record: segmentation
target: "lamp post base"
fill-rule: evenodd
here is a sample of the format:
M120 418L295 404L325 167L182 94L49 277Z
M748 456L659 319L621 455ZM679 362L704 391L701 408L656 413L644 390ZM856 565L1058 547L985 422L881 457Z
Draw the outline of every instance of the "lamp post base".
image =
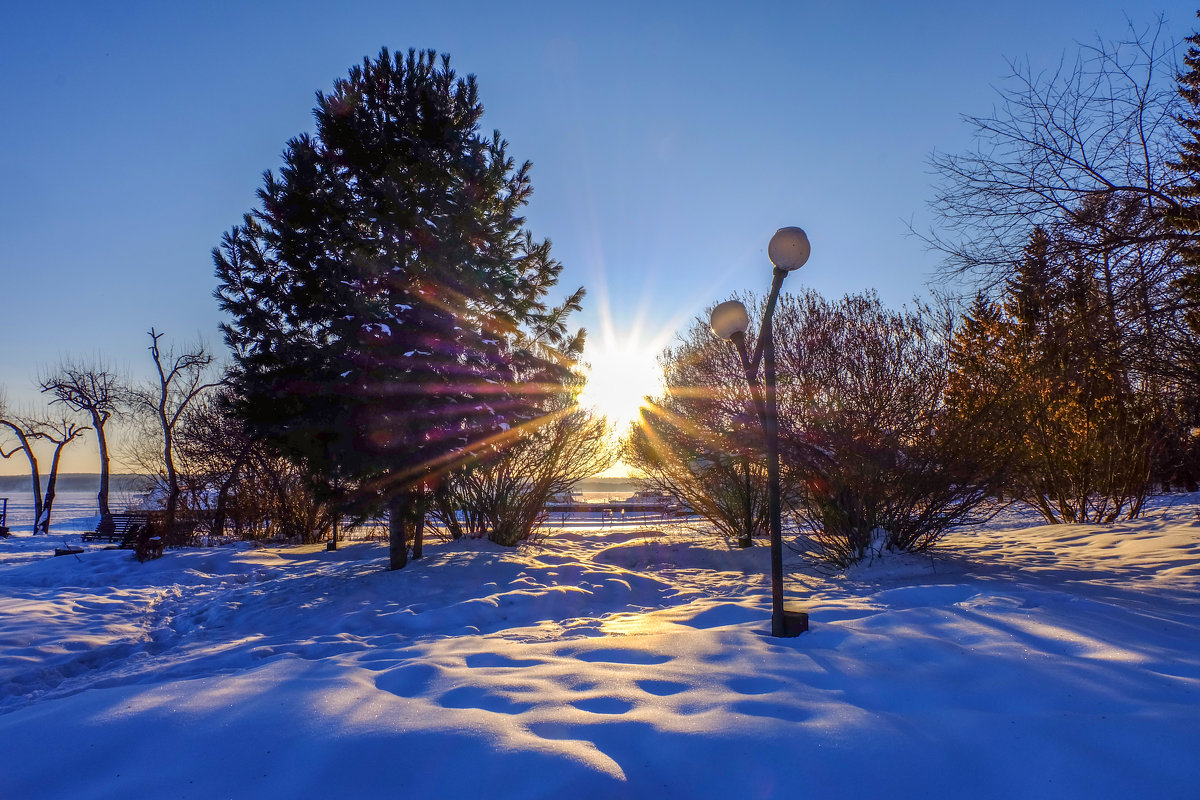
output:
M772 636L782 638L790 638L795 637L809 630L809 617L807 613L796 609L784 609L781 619L772 619Z

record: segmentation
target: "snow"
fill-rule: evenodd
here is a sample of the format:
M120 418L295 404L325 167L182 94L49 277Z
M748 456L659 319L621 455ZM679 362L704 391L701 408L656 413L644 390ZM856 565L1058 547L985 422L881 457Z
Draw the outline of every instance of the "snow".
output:
M1160 501L1142 520L1108 526L1039 526L1019 516L956 534L932 557L886 556L841 574L790 563L789 600L809 611L813 629L795 640L768 637L767 547L738 551L680 525L552 523L540 543L510 550L479 541L428 544L425 559L387 573L382 541L354 541L331 553L318 546L176 550L142 565L128 552L92 546L82 556L49 556L96 521L68 504L55 510L55 536L29 536L30 519L0 552L0 798L429 796L433 797L724 798L785 797L1192 797L1200 775L1200 537L1198 496Z

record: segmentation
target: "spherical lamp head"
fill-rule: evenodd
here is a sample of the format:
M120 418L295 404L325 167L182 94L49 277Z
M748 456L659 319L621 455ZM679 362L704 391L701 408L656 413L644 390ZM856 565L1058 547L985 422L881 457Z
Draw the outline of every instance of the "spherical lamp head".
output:
M811 249L808 237L803 229L794 226L779 229L772 238L768 246L768 256L774 266L780 269L791 271L798 269L804 265L809 258Z
M711 313L710 322L712 329L716 335L723 339L727 340L739 333L745 333L749 326L748 314L744 305L739 300L729 300L716 306Z

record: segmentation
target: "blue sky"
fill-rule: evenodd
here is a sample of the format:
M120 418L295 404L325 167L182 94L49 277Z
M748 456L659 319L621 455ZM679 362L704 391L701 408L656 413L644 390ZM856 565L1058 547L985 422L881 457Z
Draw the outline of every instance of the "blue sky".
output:
M806 227L813 245L812 261L788 281L832 296L873 287L893 306L921 292L938 260L905 227L927 221L930 150L961 151L969 142L960 114L988 112L1010 57L1050 67L1078 41L1122 36L1127 12L1140 25L1162 10L1175 40L1193 31L1194 7L1185 3L1031 2L547 3L391 2L28 4L7 7L0 45L6 96L0 135L0 382L15 405L41 402L32 389L34 376L66 354L101 355L137 378L149 370L146 331L153 325L176 341L202 336L220 351L210 250L252 204L264 170L277 168L286 139L310 128L314 94L381 46L449 51L459 72L477 74L488 127L500 129L516 158L533 162L534 197L526 215L534 233L552 238L564 288L584 284L591 292L579 323L589 328L595 348L646 350L716 301L742 289L764 290L769 282L766 242L780 225ZM95 470L94 440L75 449L65 469ZM9 459L0 473L22 472L26 465Z

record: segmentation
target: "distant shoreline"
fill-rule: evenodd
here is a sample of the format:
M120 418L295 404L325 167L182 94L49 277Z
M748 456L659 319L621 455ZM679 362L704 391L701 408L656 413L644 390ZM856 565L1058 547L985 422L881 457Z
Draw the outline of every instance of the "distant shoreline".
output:
M632 493L637 488L632 479L624 477L592 477L581 481L573 487L576 492L625 492ZM99 475L95 473L60 473L56 487L58 491L99 491ZM130 473L113 473L111 477L111 490L115 492L139 491L152 480L152 476ZM30 491L30 475L0 475L0 496L6 493L26 492ZM43 490L45 485L46 475L42 474Z
M99 491L99 473L60 473L57 478L56 491L64 492L79 491ZM115 473L110 475L110 490L114 492L121 491L139 491L152 480L151 476L128 473ZM29 492L31 485L31 475L0 475L0 494L18 492ZM44 472L41 477L43 491L47 476Z

